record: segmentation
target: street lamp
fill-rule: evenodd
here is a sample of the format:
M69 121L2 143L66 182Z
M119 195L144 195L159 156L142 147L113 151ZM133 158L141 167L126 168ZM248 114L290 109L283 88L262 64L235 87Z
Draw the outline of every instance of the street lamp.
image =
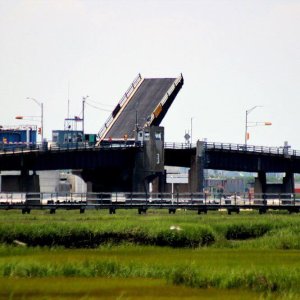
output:
M88 96L82 97L82 129L84 135L84 127L85 111L85 105L86 99L90 96L86 95Z
M25 98L33 101L40 106L41 110L41 142L43 142L43 132L44 134L43 117L44 113L43 112L43 104L44 103L40 102L34 98L30 97Z
M263 106L255 106L251 108L247 110L246 111L245 131L245 145L247 148L247 141L249 138L248 127L263 126L269 126L273 124L270 122L248 122L248 115L256 108L261 107ZM248 125L250 123L253 125Z

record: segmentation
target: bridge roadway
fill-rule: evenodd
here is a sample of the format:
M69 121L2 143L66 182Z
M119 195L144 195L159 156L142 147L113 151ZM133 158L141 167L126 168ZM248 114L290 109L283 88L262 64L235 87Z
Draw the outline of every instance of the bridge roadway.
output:
M34 149L23 149L10 151L0 152L0 170L4 171L15 170L32 170L36 171L45 170L81 169L112 168L123 169L121 168L133 169L135 162L135 154L142 150L142 145L138 144L128 144L124 143L120 144L111 143L101 147L89 146L82 144L78 144L72 147L55 147L45 149L39 145ZM235 144L215 143L204 143L203 152L204 150L203 163L205 169L210 169L251 172L285 172L300 173L300 151L293 150L289 149L257 146L247 146ZM191 158L196 155L196 147L190 145L174 143L165 143L165 166L191 167Z
M260 214L264 214L269 210L286 210L290 213L298 213L300 210L300 195L294 194L246 194L238 196L236 194L232 195L223 195L219 197L214 197L204 193L152 193L148 194L142 193L76 193L61 194L55 193L51 194L39 193L0 193L0 210L20 209L24 213L29 213L34 209L45 210L49 209L51 214L55 213L57 209L78 210L82 213L87 209L108 209L110 214L115 214L117 209L137 209L140 214L145 213L149 209L168 209L170 213L175 213L177 209L196 210L198 214L205 213L209 211L227 210L228 214L234 213L238 213L242 210L257 210Z
M36 171L47 170L81 169L112 168L116 168L120 169L125 168L133 168L136 152L140 151L140 146L122 145L114 145L103 147L88 146L84 144L77 144L69 147L65 146L60 148L58 147L50 147L46 149L39 145L37 145L35 149L25 149L1 152L0 153L0 170L4 171L15 170L32 170Z
M202 161L204 169L208 169L251 172L283 172L300 173L300 151L278 147L250 146L245 147L243 144L217 143L204 143L203 146L203 161ZM169 166L190 167L191 163L191 157L196 154L196 148L182 145L167 143L165 146L165 165Z
M157 126L160 124L177 95L182 86L184 81L182 75L177 78L143 78L139 75L130 86L111 114L98 134L101 141L110 139L117 140L123 140L125 135L129 139L134 139L135 137L137 128L143 128L147 126Z

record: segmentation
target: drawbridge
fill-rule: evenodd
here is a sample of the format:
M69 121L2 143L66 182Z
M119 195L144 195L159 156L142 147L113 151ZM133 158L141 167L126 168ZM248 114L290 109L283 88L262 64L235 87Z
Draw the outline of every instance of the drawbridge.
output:
M135 139L137 130L139 130L148 126L158 126L163 119L178 93L184 82L182 74L176 78L144 78L139 74L134 80L112 112L111 114L98 134L99 140L98 145L103 141L123 140L127 139L131 140Z

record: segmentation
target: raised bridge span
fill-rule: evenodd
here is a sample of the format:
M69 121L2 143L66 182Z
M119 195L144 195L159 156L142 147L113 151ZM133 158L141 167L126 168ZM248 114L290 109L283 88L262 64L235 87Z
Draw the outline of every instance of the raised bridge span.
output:
M141 129L150 126L158 126L163 119L178 93L182 86L183 86L184 80L182 75L176 78L144 78L139 74L127 90L124 95L116 106L111 114L98 133L99 139L99 143L104 140L112 140L135 139L137 129Z

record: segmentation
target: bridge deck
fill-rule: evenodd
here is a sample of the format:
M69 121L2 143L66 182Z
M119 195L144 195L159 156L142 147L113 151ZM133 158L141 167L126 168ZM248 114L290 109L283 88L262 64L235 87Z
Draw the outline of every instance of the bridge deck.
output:
M101 140L110 138L115 139L123 139L125 135L130 139L134 139L136 130L136 127L143 128L146 124L151 125L159 125L176 96L183 83L183 79L181 75L179 78L149 78L141 79L135 90L134 90L129 98L123 102L122 106L117 105L114 111L112 120L108 127L100 138Z

